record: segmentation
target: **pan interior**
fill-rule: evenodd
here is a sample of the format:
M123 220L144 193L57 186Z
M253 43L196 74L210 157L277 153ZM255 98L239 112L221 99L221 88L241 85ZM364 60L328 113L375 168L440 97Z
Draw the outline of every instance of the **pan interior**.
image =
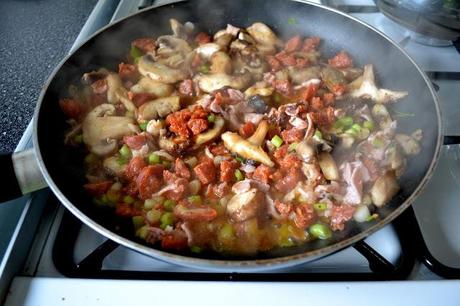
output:
M432 94L423 77L412 62L393 44L371 29L345 16L320 7L296 2L279 0L273 1L255 0L257 1L189 1L147 10L126 19L106 29L91 39L66 60L52 79L39 107L37 122L37 139L44 164L52 180L69 201L63 203L68 207L76 208L88 217L112 232L134 241L141 242L134 237L131 222L117 217L109 211L97 208L81 187L85 182L83 160L84 154L64 144L64 135L68 128L65 118L59 107L58 99L66 96L68 85L77 83L83 73L103 67L116 71L118 64L126 57L132 40L140 37L170 34L169 19L175 18L182 22L191 21L201 30L211 33L226 27L227 23L244 28L257 21L263 22L270 26L280 37L285 38L298 34L302 36L318 36L322 38L321 52L328 57L343 49L350 53L354 59L356 66L373 63L376 74L377 82L381 87L409 91L409 97L391 107L401 112L414 114L413 117L398 118L398 130L408 132L420 127L423 131L422 152L415 158L410 158L407 171L400 180L401 191L388 205L379 211L383 221L409 198L424 178L437 151L437 142L439 134L438 110ZM257 259L264 259L304 253L308 256L308 252L322 249L327 246L336 244L379 225L374 223L352 223L328 241L316 241L302 246L280 249L257 255ZM230 260L253 259L255 257L237 258L224 257L215 254L200 254L199 258L206 258ZM188 256L198 256L191 254L184 254Z

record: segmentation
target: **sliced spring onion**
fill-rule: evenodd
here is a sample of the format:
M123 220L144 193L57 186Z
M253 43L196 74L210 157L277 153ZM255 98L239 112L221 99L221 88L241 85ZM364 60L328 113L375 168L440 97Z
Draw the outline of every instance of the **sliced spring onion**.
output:
M173 213L169 212L166 212L161 216L160 221L160 226L163 230L164 229L168 226L172 226L174 222L174 217Z
M132 219L133 225L135 230L137 230L143 226L144 224L144 217L142 216L136 216L132 217Z
M216 116L214 114L210 114L209 116L208 114L207 120L212 123L214 123L216 120Z
M200 195L191 195L193 196L189 196L188 199L189 202L195 204L202 204L202 199Z
M279 93L275 93L273 97L273 98L276 103L280 103L282 99L281 95Z
M289 145L289 146L288 150L291 151L295 151L297 147L298 143L294 143L296 142L292 143Z
M317 129L314 134L314 137L320 139L324 138L323 137L321 131Z
M150 209L154 208L157 204L163 203L164 199L163 197L159 196L157 197L153 197L155 198L148 199L144 201L144 208L146 209Z
M148 225L144 225L135 232L135 235L140 238L145 240L147 236L148 232Z
M271 139L271 143L276 147L279 148L283 143L283 142L282 138L277 135L276 135Z
M128 162L126 158L122 156L120 156L117 158L117 163L120 165L124 165L128 163L126 162Z
M350 116L346 116L339 119L334 123L333 128L336 129L342 129L347 128L353 125L353 118Z
M366 128L371 131L374 129L374 123L371 121L366 120L366 121L363 122L363 127Z
M309 231L310 235L314 237L314 238L323 239L327 239L331 237L332 236L332 232L330 228L326 225L321 223L317 223L310 226Z
M398 110L393 110L393 112L394 112L396 116L403 118L404 117L414 117L415 115L415 113L411 113L396 111Z
M161 160L160 156L154 153L151 153L148 158L149 165L150 164L157 164L161 162Z
M171 162L167 160L163 160L161 163L165 168L169 169L171 166Z
M149 223L154 224L159 222L162 215L162 212L158 210L152 209L153 210L149 210L146 214L146 218Z
M169 199L167 199L163 204L164 209L168 211L172 211L174 208L176 204L176 201Z
M209 71L210 70L208 65L204 64L197 67L199 68L197 70L202 73L208 73Z
M322 202L318 202L318 203L313 204L315 210L320 211L325 211L327 208L327 204Z
M142 56L143 54L143 52L138 48L134 46L132 46L130 50L130 54L133 59L135 60Z
M139 124L139 128L143 131L146 131L148 123L146 120L145 122L143 122Z
M241 181L244 180L244 174L238 169L236 169L234 174L237 181Z
M376 213L375 213L371 215L364 221L369 222L375 220L380 216Z
M127 195L123 197L123 202L127 204L131 204L135 202L135 199L129 195Z
M236 160L241 163L245 163L245 159L239 156L235 157L235 159Z
M120 153L122 157L126 158L130 158L131 156L131 149L125 144L120 148L119 153Z
M202 248L201 248L197 246L191 246L190 249L191 252L194 253L200 253L202 252Z

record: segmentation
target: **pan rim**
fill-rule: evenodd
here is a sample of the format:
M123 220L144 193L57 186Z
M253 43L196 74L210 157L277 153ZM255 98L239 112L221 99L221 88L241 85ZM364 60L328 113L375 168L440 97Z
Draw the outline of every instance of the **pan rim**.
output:
M413 203L426 186L431 178L438 163L442 144L442 117L438 98L430 80L425 73L406 51L384 33L355 17L329 7L319 4L303 0L291 0L296 2L317 7L338 14L375 32L385 39L404 55L416 69L422 77L430 92L436 109L436 117L438 124L436 146L431 162L425 174L411 195L385 218L363 231L339 242L314 250L286 256L263 259L232 260L227 258L217 259L205 259L175 254L152 248L119 235L96 222L85 214L64 195L52 178L47 169L41 153L38 135L38 126L40 110L47 90L57 74L65 63L82 47L105 30L132 17L158 7L174 5L175 3L186 2L188 0L180 0L165 4L146 8L107 25L98 30L67 55L56 67L50 75L42 88L34 113L33 121L33 140L34 148L39 167L48 185L59 200L71 213L95 231L112 240L122 245L140 253L166 262L194 268L204 269L210 271L230 271L242 271L246 272L276 269L312 261L339 251L364 239L391 222Z

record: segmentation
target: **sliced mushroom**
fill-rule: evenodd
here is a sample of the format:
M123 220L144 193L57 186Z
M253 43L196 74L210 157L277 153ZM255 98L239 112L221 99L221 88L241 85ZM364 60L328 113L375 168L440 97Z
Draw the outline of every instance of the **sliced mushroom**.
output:
M375 78L372 65L365 65L363 74L362 83L360 87L350 93L350 96L360 98L372 99L376 103L386 103L393 102L404 97L408 95L408 91L393 91L386 89L377 88L375 82Z
M265 151L259 146L257 146L246 140L239 135L235 133L231 132L225 132L221 137L223 141L226 148L232 152L237 154L247 159L251 159L262 163L270 167L274 166L273 162Z
M171 68L163 64L154 61L150 55L145 55L140 58L138 65L138 69L141 74L161 83L172 84L185 79L188 77L188 73L182 69L176 68L178 69Z
M259 124L256 130L251 137L250 137L246 140L248 141L254 145L260 147L263 143L265 139L267 133L269 129L269 125L267 121L266 120L262 120Z
M396 140L403 150L404 154L409 155L416 155L421 152L421 148L419 143L417 140L410 136L405 134L396 134L395 138Z
M125 172L127 165L125 164L120 164L117 158L118 157L112 156L105 159L104 159L103 163L103 167L113 174L117 176L123 176Z
M226 31L227 30L220 30L214 35L213 39L214 43L218 44L221 48L221 50L225 50L229 45L232 40L233 40L234 36Z
M220 116L216 116L216 119L213 128L203 133L201 133L195 136L195 141L196 145L201 145L210 141L214 139L220 135L222 131L225 124L225 123L224 119Z
M288 71L289 75L294 84L301 84L310 80L315 79L320 79L321 69L319 66L311 66L313 67L303 68L294 68L290 67Z
M321 78L325 84L328 89L334 93L336 85L343 85L347 83L347 81L344 76L340 71L340 70L330 67L324 67L321 71Z
M191 32L192 31L177 20L173 18L172 18L168 21L170 21L170 25L174 36L186 40Z
M165 35L157 38L157 42L159 46L157 50L157 55L162 58L165 58L173 55L179 53L183 55L190 53L192 49L188 43L183 39L170 35Z
M128 94L126 89L123 87L119 87L115 92L115 94L118 99L125 107L127 111L132 113L134 117L135 116L136 116L137 109L133 102L128 98Z
M251 26L246 29L252 37L256 41L258 50L264 54L268 54L276 52L276 46L278 43L278 39L275 33L266 25L262 23L258 22L251 25Z
M215 43L207 43L205 44L201 45L195 49L198 55L199 54L203 59L207 60L211 59L212 55L217 52L221 50L221 46Z
M239 222L244 221L251 218L256 216L259 208L259 204L257 198L258 191L255 187L248 190L248 191L234 195L228 202L226 207L227 213L234 221Z
M117 74L113 73L109 73L106 78L108 90L107 88L107 101L110 103L114 104L119 102L119 99L116 93L119 88L123 86L120 78Z
M378 178L371 189L371 195L373 203L378 207L385 205L389 201L390 201L392 197L396 195L400 188L397 181L394 172L387 172L386 174Z
M144 104L139 107L138 116L138 121L156 119L167 116L167 115L180 109L180 100L179 96L172 96L168 97L159 98Z
M215 73L217 74L204 75L200 75L196 77L200 89L207 93L209 93L227 86L232 88L241 90L246 88L251 80L251 76L248 74L238 75L232 76L222 73Z
M211 57L211 73L218 73L231 74L232 72L232 61L229 55L225 52L219 51L220 52L215 52Z
M351 68L340 69L340 70L344 76L348 81L352 81L355 80L363 74L363 69L354 67L349 67Z
M334 181L339 180L340 177L338 169L336 164L333 158L329 153L325 152L321 152L318 156L318 162L322 172L323 172L325 178L329 180L333 180Z
M297 154L301 157L302 160L308 163L314 160L316 156L316 151L314 147L307 142L307 141L304 140L297 144L297 145L295 149Z
M173 93L174 89L173 85L168 84L160 83L162 82L155 81L148 77L142 77L138 82L138 83L133 86L132 86L130 90L135 93L149 93L154 95L157 97L164 97L169 96Z
M105 116L107 115L111 115L115 113L115 107L111 104L101 104L88 113L83 122L82 127L84 144L87 144L91 152L98 155L105 155L114 151L117 146L116 140L121 138L126 135L131 135L140 131L133 118L114 116Z

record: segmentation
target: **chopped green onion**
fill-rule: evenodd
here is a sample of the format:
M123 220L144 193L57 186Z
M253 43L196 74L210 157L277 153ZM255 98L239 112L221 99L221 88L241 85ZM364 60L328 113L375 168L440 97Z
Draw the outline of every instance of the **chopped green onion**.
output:
M145 240L148 234L149 229L148 231L149 226L147 225L145 225L143 226L137 230L136 229L135 235L140 238Z
M273 98L276 103L280 103L282 99L281 95L279 93L275 93L273 97Z
M73 139L75 143L80 144L83 142L83 136L82 134L79 134L75 135Z
M314 138L315 137L319 139L322 139L323 137L321 131L317 129L314 134Z
M174 208L176 204L176 201L169 199L167 199L163 204L164 209L168 211L172 211Z
M209 66L205 64L198 66L198 71L202 73L208 73L209 71Z
M327 239L331 237L332 236L332 232L330 228L326 225L321 223L317 223L310 226L309 231L310 235L314 237L315 238L323 239Z
M234 238L234 230L232 226L228 223L226 223L220 230L218 234L218 239L222 241L226 241L230 240Z
M282 138L277 135L276 135L271 139L271 143L276 147L279 148L283 143L283 142Z
M161 228L164 229L168 226L169 226L173 225L174 221L174 217L173 213L169 212L167 212L163 214L160 219L161 224L160 225Z
M143 55L143 52L138 48L134 46L132 46L130 52L131 57L135 60L139 58Z
M245 159L239 156L235 157L235 159L236 160L241 163L245 163Z
M194 253L200 253L202 252L202 248L201 248L197 246L191 246L190 249L191 252Z
M244 180L244 174L238 169L236 169L234 174L237 181L241 181Z
M382 148L384 145L384 141L381 139L376 137L376 138L373 139L372 144L374 147L378 148Z
M327 208L327 204L325 203L319 202L317 203L316 203L313 205L315 210L320 211L325 211Z
M339 119L334 123L333 128L336 129L340 129L347 128L353 125L353 118L350 116L346 116Z
M210 114L209 116L208 114L207 120L212 123L214 123L216 120L216 116L214 114Z
M158 210L154 209L151 210L150 210L146 213L146 217L149 223L154 224L158 223L160 221L162 214L162 212Z
M157 197L153 197L155 198L148 199L144 201L144 208L146 209L150 209L154 208L157 204L163 203L164 199L163 197L159 196Z
M85 160L84 158L85 163L92 163L96 161L97 159L96 155L95 155L91 153L87 155L86 154Z
M135 199L129 195L127 195L123 197L123 202L127 204L131 204L134 203Z
M361 130L363 128L358 124L353 124L351 127L351 129L355 130L358 134Z
M137 230L143 226L144 224L144 217L142 216L133 216L132 219L133 225L135 230Z
M370 130L366 128L362 128L358 135L358 136L360 139L364 139L368 138L370 134Z
M150 164L156 164L160 163L161 159L160 156L154 153L151 153L148 158L149 165Z
M139 128L143 131L146 131L148 123L146 120L145 122L143 122L139 124Z
M378 214L375 213L371 215L365 220L367 222L372 221L378 218Z
M354 137L357 137L358 136L358 132L354 129L350 129L352 128L349 129L344 132L344 133Z
M410 113L402 112L395 110L392 111L394 112L396 116L403 118L404 117L414 117L415 115L415 113Z
M374 123L371 121L366 120L366 121L363 122L363 127L366 128L371 131L374 129Z
M118 160L117 158L117 162L119 165L123 165L127 164L127 159L122 156L119 156Z
M126 158L130 158L131 156L131 149L125 144L124 144L119 151L119 153L120 153L122 157Z
M195 204L202 204L202 200L200 195L191 195L193 196L189 196L188 199L189 202Z
M295 143L290 144L288 148L289 151L295 151L297 147L298 143L297 143L293 142Z
M292 17L291 16L288 20L288 24L291 25L297 24L297 22L296 18Z

